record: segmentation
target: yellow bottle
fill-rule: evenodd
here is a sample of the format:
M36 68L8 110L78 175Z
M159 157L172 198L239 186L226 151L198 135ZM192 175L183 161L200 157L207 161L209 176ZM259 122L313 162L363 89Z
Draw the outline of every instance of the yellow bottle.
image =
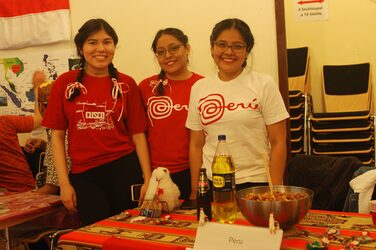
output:
M215 153L212 165L213 196L213 215L215 219L219 222L224 223L232 223L235 221L237 212L236 196L235 181L235 166L231 155L228 150L226 142L226 135L219 135L217 148Z

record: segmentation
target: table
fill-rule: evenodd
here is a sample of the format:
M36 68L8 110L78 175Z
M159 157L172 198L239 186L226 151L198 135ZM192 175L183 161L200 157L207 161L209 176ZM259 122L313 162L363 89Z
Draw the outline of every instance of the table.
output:
M23 225L22 230L27 232L29 225L29 232L40 229L54 228L57 224L62 222L65 215L66 215L66 211L61 202L60 197L55 195L42 194L33 191L18 193L4 192L0 192L0 231L4 231L5 243L6 250L10 250L10 243L9 230L19 225ZM31 223L29 222L37 220L33 228L30 228Z
M195 210L179 210L170 215L171 219L170 222L162 220L161 224L157 224L155 220L131 222L138 216L139 210L127 210L133 216L124 220L118 220L117 215L63 235L59 239L58 246L69 245L84 246L94 249L115 250L124 248L133 250L140 249L170 249L183 250L187 248L193 248L197 226ZM330 241L329 249L343 249L343 242L350 239L352 236L361 237L363 231L367 231L372 239L372 242L360 245L362 249L376 249L376 225L373 225L370 215L366 214L347 213L328 211L311 210L304 219L298 225L284 232L281 249L306 249L306 244L315 241L320 241L323 235L327 232L328 228L336 228L340 234ZM249 222L243 219L239 216L235 223L245 225L250 225Z

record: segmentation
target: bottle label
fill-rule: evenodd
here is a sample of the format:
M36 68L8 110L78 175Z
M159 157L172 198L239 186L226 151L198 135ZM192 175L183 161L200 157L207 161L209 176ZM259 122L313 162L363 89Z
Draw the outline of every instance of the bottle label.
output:
M199 181L198 189L200 193L206 193L208 191L209 187L208 183L204 181Z
M234 173L220 174L214 174L214 172L212 176L214 191L224 192L231 191L233 191L235 188L235 175Z

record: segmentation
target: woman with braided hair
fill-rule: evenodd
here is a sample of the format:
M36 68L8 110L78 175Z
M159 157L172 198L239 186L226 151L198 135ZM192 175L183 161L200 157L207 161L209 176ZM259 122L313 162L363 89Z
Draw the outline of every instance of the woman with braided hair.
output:
M185 126L188 109L189 96L192 85L203 77L188 70L188 58L190 51L190 46L188 43L188 38L180 29L174 28L166 28L158 31L152 43L152 48L161 69L160 74L146 78L139 84L149 122L148 131L148 140L150 152L151 164L153 169L161 166L169 169L172 179L179 187L181 194L180 198L187 199L191 196L191 184L189 162L189 131Z
M43 121L43 125L52 129L52 150L59 181L61 199L68 210L77 210L83 225L87 225L118 213L138 205L131 200L131 188L133 184L144 183L141 192L141 196L145 193L151 173L147 143L145 135L147 123L140 92L134 79L127 75L117 71L112 62L118 40L115 30L104 19L90 19L79 30L74 40L81 60L79 69L64 73L55 81L48 106ZM66 165L64 142L64 137L67 128L69 145L68 152L72 162L72 167L69 181Z

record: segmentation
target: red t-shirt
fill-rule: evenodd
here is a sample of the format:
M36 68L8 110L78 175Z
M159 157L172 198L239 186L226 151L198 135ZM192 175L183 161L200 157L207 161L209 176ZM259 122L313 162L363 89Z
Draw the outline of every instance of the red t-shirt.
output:
M132 152L135 148L132 138L132 134L145 132L147 128L147 123L143 108L141 96L136 82L129 76L118 72L118 81L121 85L123 95L115 100L112 96L113 83L109 77L96 77L85 74L82 79L82 84L86 89L87 93L85 94L82 88L79 95L72 101L68 101L65 97L66 90L69 83L75 83L79 70L63 73L55 82L50 97L46 112L43 119L43 125L52 129L63 130L68 129L69 154L72 161L72 173L79 173L112 161ZM117 120L121 117L120 121Z
M192 86L197 80L203 77L197 74L193 74L188 80L175 80L167 79L167 83L164 87L164 96L158 96L156 90L158 79L157 75L148 78L142 81L139 85L142 95L148 119L148 139L152 169L160 166L167 167L172 174L189 168L189 131L185 126L187 116L190 92Z
M34 127L34 121L32 116L0 116L0 182L0 187L5 188L10 191L19 192L25 192L34 189L36 186L32 173L19 144L17 133L22 133L31 132Z

